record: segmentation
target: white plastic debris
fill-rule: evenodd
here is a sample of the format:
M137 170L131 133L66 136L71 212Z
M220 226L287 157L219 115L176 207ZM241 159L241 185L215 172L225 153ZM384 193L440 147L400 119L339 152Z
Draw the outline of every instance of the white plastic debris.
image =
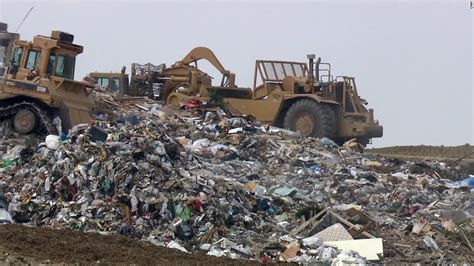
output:
M167 246L169 248L177 249L184 252L189 253L186 249L176 242L172 240L172 241L169 242Z
M214 248L212 248L208 253L207 251L207 255L209 255L217 257L221 257L225 255L225 252L221 250Z
M154 153L158 155L162 156L166 154L166 150L163 143L161 142L155 142L156 146L157 145L155 149L154 148Z
M441 251L438 246L437 244L431 236L425 235L427 236L424 236L423 240L426 246L429 248L433 249L437 251Z
M335 249L331 247L323 247L320 254L320 259L323 261L332 261L334 257L335 257L337 253Z
M314 236L310 237L309 237L302 240L304 246L306 246L312 248L316 248L323 245L323 242L318 238Z
M50 190L51 184L49 175L47 178L46 176L44 187L46 192L49 192Z
M18 145L8 150L8 152L3 156L2 160L8 161L12 161L18 159L20 156L21 151L26 147L22 145Z
M60 134L61 136L62 130L62 124L61 120L57 115L53 120L53 125L55 126L59 136Z
M60 137L56 135L48 135L45 140L46 146L46 147L50 149L55 150L59 149L60 141Z
M201 244L200 249L206 251L210 250L211 246L211 244L207 243L206 243L202 245Z
M13 220L10 213L6 210L2 208L0 208L0 224L12 224L13 222Z
M210 145L210 143L209 139L197 139L199 140L195 140L192 144L187 146L189 148L193 151L199 151L201 149Z
M332 266L354 265L357 265L362 266L367 265L367 261L358 254L357 252L353 251L344 251L337 255L337 256L332 262Z
M228 131L229 134L233 134L238 133L243 131L243 128L241 127L237 127L239 128L235 128Z

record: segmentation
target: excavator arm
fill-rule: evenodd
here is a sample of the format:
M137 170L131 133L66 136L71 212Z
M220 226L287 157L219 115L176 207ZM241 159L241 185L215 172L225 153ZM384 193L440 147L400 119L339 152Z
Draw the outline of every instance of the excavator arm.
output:
M180 62L185 65L188 65L199 60L204 59L213 65L219 72L223 74L223 78L221 86L230 87L235 87L235 74L225 69L223 65L220 62L215 55L209 48L205 47L196 47L187 54Z
M209 48L205 47L196 47L187 54L181 61L184 64L189 64L197 61L201 59L204 59L211 63L217 70L223 74L225 74L229 72L223 66L214 54Z

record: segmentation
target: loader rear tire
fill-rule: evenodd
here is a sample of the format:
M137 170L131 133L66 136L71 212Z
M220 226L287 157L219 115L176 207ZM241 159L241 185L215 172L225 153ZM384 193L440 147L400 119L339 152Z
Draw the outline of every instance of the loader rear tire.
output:
M37 116L34 111L33 111L29 109L20 109L15 115L13 119L13 125L15 129L18 133L25 134L32 133L30 132L34 131L37 126L37 120L38 122Z
M302 99L292 104L285 115L284 122L284 128L294 131L299 131L304 136L310 136L319 138L326 137L332 139L335 135L337 127L337 120L335 111L330 105L318 103L310 99Z

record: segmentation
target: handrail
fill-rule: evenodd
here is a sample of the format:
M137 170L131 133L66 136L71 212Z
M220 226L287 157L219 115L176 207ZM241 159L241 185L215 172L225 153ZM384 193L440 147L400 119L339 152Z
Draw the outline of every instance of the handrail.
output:
M331 64L329 63L322 62L320 63L319 64L319 73L320 81L323 81L323 77L327 77L329 79L325 82L329 82L333 80L333 76L331 74ZM327 66L325 67L320 67L322 66Z

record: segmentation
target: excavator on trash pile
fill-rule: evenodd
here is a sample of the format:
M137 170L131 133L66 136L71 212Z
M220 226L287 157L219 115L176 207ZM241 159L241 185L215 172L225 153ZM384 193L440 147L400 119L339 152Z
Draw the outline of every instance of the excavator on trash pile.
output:
M225 69L211 50L204 47L196 47L188 55L157 76L163 78L160 90L169 105L179 108L191 100L198 100L204 102L209 102L211 96L218 95L224 101L230 112L237 115L242 114L254 116L258 121L295 131L299 131L303 136L327 137L341 143L356 137L358 142L365 145L369 143L371 138L382 137L384 128L374 119L374 111L365 107L367 102L359 96L354 77L343 76L333 77L330 63L322 63L320 57L316 59L315 55L308 55L309 63L268 60L257 60L255 64L253 88L243 88L235 86L235 74ZM222 75L220 86L213 86L211 77L197 68L197 61L203 59L209 61Z
M95 100L93 94L93 87L82 82L74 81L74 76L76 56L83 52L83 47L73 43L75 37L71 34L59 31L52 31L51 36L35 36L33 41L19 40L19 34L7 32L7 24L0 22L0 119L13 118L13 126L17 132L27 134L36 131L58 134L52 122L55 117L60 117L63 129L68 129L77 124L89 122L95 105Z

